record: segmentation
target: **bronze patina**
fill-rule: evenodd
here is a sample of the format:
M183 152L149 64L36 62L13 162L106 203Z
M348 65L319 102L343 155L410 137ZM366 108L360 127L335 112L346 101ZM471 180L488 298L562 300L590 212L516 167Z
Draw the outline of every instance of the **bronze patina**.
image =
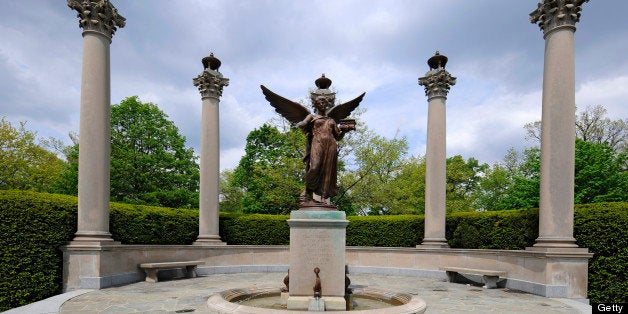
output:
M301 128L307 137L306 150L303 160L306 166L305 189L300 197L301 209L319 209L332 210L336 207L330 203L330 198L338 195L337 177L338 141L342 139L347 132L355 129L355 120L346 119L358 106L364 97L365 93L352 100L342 104L334 106L335 100L335 93L329 90L332 81L323 74L315 83L318 89L310 94L314 112L312 113L304 106L278 95L261 85L262 92L275 110L295 126Z

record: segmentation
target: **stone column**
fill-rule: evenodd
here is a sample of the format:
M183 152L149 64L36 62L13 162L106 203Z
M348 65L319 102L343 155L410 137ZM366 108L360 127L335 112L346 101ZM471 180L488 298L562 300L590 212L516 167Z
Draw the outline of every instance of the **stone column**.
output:
M199 236L194 244L201 245L209 245L226 244L220 240L219 231L219 116L219 99L222 94L223 87L228 85L229 80L218 71L221 63L212 53L209 57L205 57L202 61L204 68L203 72L193 80L193 84L198 87L202 100L202 112L200 172L199 217Z
M544 33L545 43L542 107L540 201L539 224L539 236L534 247L577 247L573 236L574 208L575 129L575 80L574 41L575 23L579 21L582 4L589 0L544 0L538 4L538 8L530 14L531 23L537 23Z
M79 25L83 30L83 56L82 69L79 144L78 213L78 227L72 245L99 245L113 243L109 229L110 163L110 49L111 39L117 28L125 27L125 18L119 15L115 7L108 0L92 1L68 0L68 6L78 12Z
M419 85L424 86L426 95L428 99L428 124L426 158L426 176L424 238L422 244L417 247L432 248L449 248L445 235L446 201L446 97L450 87L456 83L456 78L444 69L448 58L438 52L428 60L429 70L424 77L419 78Z

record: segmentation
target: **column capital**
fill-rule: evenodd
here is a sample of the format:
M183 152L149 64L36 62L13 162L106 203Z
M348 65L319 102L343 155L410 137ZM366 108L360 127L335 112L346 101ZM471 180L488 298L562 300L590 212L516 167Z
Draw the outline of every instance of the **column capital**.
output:
M572 28L575 32L575 24L580 20L582 5L590 0L544 0L540 2L539 1L537 9L530 13L530 22L539 25L540 29L547 35L551 31L559 27L567 27Z
M229 85L229 79L223 77L221 73L215 70L205 69L199 76L193 79L193 84L198 87L202 99L207 98L220 98L222 94L223 87Z
M67 5L72 9L78 12L77 16L80 20L78 25L86 32L90 31L99 33L111 39L117 28L124 28L126 19L118 13L117 9L107 0L67 0Z
M457 79L454 77L447 71L441 67L436 69L432 69L426 73L424 77L420 77L418 80L418 85L424 86L426 95L428 99L436 97L442 97L446 98L451 86L455 85Z
M224 78L222 74L218 70L221 64L220 60L211 53L210 56L203 58L202 61L204 68L203 72L197 77L193 79L193 84L198 87L202 99L211 98L219 99L222 94L223 87L228 86L229 82L229 78Z

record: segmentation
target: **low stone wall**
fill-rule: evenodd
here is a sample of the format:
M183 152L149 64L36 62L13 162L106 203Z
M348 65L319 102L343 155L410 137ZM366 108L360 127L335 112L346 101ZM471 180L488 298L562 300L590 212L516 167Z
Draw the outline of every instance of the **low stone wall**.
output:
M482 250L439 248L435 249L416 248L348 247L346 251L346 262L349 266L350 273L371 273L446 279L445 272L440 270L441 267L461 267L506 271L505 280L499 285L543 296L587 300L587 291L588 259L593 255L583 248L555 249L544 249L530 248L526 250ZM289 264L289 246L205 246L111 245L101 247L79 246L64 246L64 291L89 288L96 289L136 282L144 280L144 272L137 266L142 263L186 261L195 260L204 261L205 265L198 267L198 275L225 273L258 272L286 272Z

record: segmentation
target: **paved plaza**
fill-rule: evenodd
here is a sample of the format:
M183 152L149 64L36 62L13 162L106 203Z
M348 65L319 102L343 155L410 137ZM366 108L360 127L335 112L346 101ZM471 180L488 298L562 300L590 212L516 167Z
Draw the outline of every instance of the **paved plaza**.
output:
M264 287L280 287L285 273L242 273L212 275L189 279L181 279L151 283L141 282L123 286L90 291L67 300L59 308L59 313L210 313L205 304L210 295L223 290L253 286ZM352 285L374 287L417 295L427 302L427 313L588 313L592 309L584 304L572 300L547 298L507 289L484 289L480 287L448 282L436 279L370 274L351 274ZM51 307L58 307L60 303L49 302L48 307L45 302L37 307L13 309L11 313L54 313L57 311ZM47 307L47 311L40 310Z

